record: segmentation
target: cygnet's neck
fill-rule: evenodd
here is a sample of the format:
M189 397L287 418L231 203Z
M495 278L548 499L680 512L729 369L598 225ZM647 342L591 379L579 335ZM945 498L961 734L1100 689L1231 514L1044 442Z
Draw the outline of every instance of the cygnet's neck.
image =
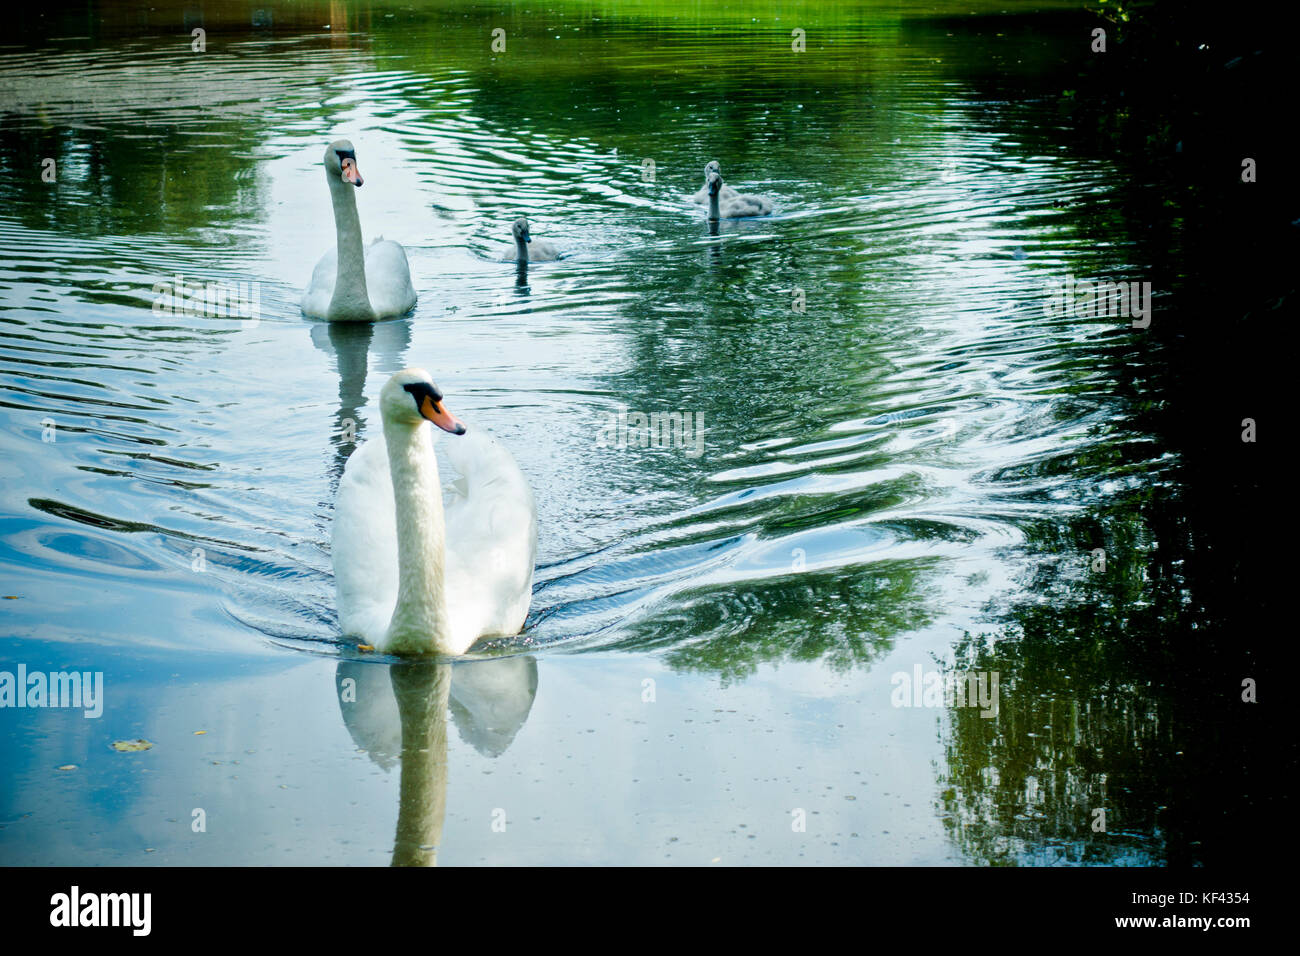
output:
M337 263L335 285L328 311L328 318L332 320L374 320L374 313L369 300L365 272L364 251L355 195L355 187L327 170L326 175L330 190L336 229Z
M522 236L515 236L517 251L517 261L523 263L529 262L528 244Z
M386 651L399 654L449 653L450 630L444 583L446 548L444 514L439 474L427 422L414 426L385 419L383 425L393 487L398 545L399 586L397 599L388 630Z
M709 218L715 220L720 219L719 201L721 185L717 191L710 191L709 196Z

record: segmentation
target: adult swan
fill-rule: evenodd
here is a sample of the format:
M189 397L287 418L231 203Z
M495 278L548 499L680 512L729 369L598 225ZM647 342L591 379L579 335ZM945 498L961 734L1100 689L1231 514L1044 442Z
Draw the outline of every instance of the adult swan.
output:
M399 243L379 238L367 248L363 246L354 190L363 185L352 144L347 140L336 140L326 148L323 163L332 201L336 232L336 247L324 255L317 264L301 302L302 311L310 317L335 321L370 321L402 315L414 307L417 296L411 282L406 254Z
M423 369L406 369L393 376L380 392L384 440L364 442L350 457L339 485L333 529L332 548L340 624L345 635L357 636L381 651L399 655L460 655L483 636L516 634L522 629L530 603L536 546L536 516L532 493L511 454L483 430L470 431L443 407L443 395ZM443 494L430 423L456 437L444 439L448 459L463 478Z

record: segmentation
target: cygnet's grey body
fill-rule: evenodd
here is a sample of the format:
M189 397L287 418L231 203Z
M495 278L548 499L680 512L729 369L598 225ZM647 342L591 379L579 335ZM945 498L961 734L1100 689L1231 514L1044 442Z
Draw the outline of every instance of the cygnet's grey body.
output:
M691 198L694 203L707 206L709 199L709 174L715 172L720 175L720 164L716 159L707 163L704 169L705 183ZM738 194L733 188L724 183L719 197L723 202Z
M534 261L550 261L560 258L560 251L553 243L541 239L535 240L531 237L529 224L525 217L520 217L513 223L512 230L514 246L505 251L502 256L503 261L513 261L523 264Z
M708 175L707 188L709 192L709 219L713 220L761 216L770 214L773 208L772 203L764 197L754 195L734 193L728 198L722 198L722 192L725 187L719 171L713 170Z

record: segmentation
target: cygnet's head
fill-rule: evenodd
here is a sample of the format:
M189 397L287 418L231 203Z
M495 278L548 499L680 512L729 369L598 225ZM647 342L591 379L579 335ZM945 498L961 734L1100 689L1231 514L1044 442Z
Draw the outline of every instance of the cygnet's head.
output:
M427 421L452 434L461 435L466 433L466 427L443 407L443 396L428 373L422 369L408 368L393 375L381 391L380 400L381 413L385 422L416 427Z
M720 172L715 169L707 173L707 187L710 195L716 195L720 192L723 182Z
M520 217L514 223L512 227L512 234L517 242L521 240L526 243L531 243L530 229L528 221L524 217Z
M333 176L338 176L343 181L358 187L362 186L364 181L359 172L354 149L350 141L345 139L340 139L331 143L326 149L323 162L328 173Z
M717 173L720 177L720 165L717 160L713 160L706 163L705 170L706 182L711 173Z

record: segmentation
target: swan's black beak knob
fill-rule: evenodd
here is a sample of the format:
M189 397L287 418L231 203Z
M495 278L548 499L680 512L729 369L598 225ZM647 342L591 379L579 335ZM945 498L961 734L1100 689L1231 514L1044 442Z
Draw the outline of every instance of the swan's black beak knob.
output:
M402 386L412 396L421 416L451 434L462 435L466 433L466 426L445 409L442 403L443 395L436 387L424 382L417 382Z

